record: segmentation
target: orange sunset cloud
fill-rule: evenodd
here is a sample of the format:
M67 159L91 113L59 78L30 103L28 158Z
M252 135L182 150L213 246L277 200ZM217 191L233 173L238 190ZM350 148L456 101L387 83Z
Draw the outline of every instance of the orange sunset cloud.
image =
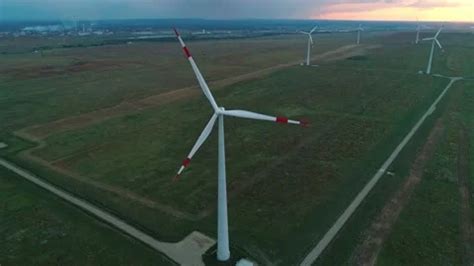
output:
M343 3L329 4L320 10L320 14L313 18L328 19L366 20L414 20L418 19L422 21L429 21L474 22L474 0L386 0L384 1L357 3Z

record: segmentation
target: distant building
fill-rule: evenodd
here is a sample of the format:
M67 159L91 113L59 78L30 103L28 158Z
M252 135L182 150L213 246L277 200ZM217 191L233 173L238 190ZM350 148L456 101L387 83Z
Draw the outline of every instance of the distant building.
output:
M48 25L44 26L31 26L25 27L21 30L24 32L34 32L38 33L49 32L59 32L64 30L64 27L61 25Z

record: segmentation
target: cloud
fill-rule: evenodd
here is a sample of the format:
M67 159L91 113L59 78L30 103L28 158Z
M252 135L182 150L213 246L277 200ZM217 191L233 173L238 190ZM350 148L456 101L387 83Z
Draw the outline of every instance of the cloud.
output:
M462 3L460 2L456 2L444 0L433 0L429 1L423 0L418 0L416 1L410 5L411 7L422 8L431 8L450 7L457 7L462 6Z
M414 8L422 10L436 8L457 7L470 5L472 9L473 0L0 0L0 19L90 19L133 18L199 18L222 19L257 18L321 18L329 17L336 13L344 14L373 11L390 8L399 9L405 7Z
M437 8L456 7L466 6L468 1L474 1L474 0L354 0L352 1L328 1L324 7L321 16L325 16L336 13L345 13L343 14L366 12L372 12L383 9L389 9L400 10L404 8L414 8L424 10ZM474 15L474 10L472 10L472 11Z
M21 18L41 18L39 19L68 17L87 18L200 18L223 19L252 18L306 18L317 13L320 7L331 0L316 1L312 0L0 0L0 13L4 19Z

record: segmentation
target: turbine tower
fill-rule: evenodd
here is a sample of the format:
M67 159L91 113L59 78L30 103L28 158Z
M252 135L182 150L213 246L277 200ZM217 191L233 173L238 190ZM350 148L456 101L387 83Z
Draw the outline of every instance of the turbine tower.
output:
M227 261L230 257L228 229L227 201L226 178L224 129L224 116L270 121L278 123L291 124L306 126L308 122L293 120L283 117L275 117L243 110L226 110L222 107L218 106L206 82L184 42L176 29L174 29L175 33L190 64L195 74L203 93L210 103L214 111L214 113L195 143L187 157L183 161L175 178L177 180L185 168L188 167L194 155L209 136L217 119L218 121L218 224L217 233L218 237L217 246L217 259L220 261Z
M416 35L415 44L418 44L419 42L419 38L421 27L421 26L419 23L417 26L417 30Z
M432 41L431 52L430 50L430 55L426 71L426 74L430 74L431 72L432 61L434 53L435 45L436 43L440 49L443 49L442 45L440 43L437 38L441 32L443 28L442 26L437 32L434 37L421 39L424 41Z
M359 26L357 29L357 43L359 46L360 42L361 31L365 31L364 30L361 25L360 23Z
M317 28L317 26L316 26L309 32L300 31L298 32L304 34L308 36L307 54L306 61L306 65L309 66L310 64L310 58L311 48L314 43L312 38L312 34Z

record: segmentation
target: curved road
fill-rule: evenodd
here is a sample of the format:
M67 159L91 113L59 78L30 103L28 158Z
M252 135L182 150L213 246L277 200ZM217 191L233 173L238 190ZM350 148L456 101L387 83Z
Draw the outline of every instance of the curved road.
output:
M182 265L205 265L202 261L201 255L216 242L199 232L193 232L182 241L177 243L167 243L159 241L142 231L128 224L121 219L101 209L96 206L56 187L42 180L38 177L19 167L5 160L0 158L0 165L19 175L29 181L50 192L72 204L90 213L129 235L135 238L170 258L174 261Z

